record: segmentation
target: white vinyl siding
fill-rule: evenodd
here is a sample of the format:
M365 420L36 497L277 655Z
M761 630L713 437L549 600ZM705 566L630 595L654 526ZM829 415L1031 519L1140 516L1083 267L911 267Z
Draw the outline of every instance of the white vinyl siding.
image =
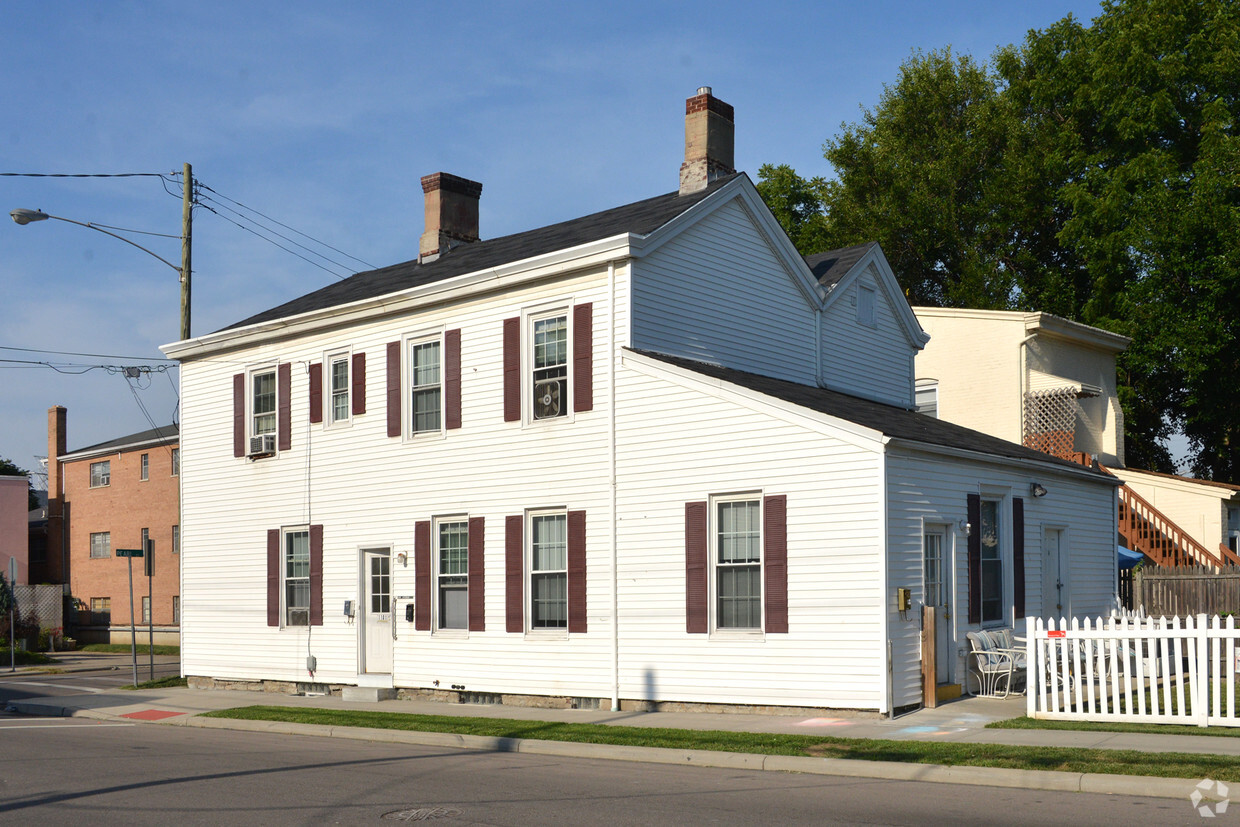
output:
M901 407L912 407L913 363L915 351L903 332L902 323L892 302L906 300L898 294L891 296L883 286L877 266L872 263L851 281L840 284L833 293L822 320L823 378L829 388ZM858 320L863 303L873 300L872 325Z
M739 202L733 200L651 254L634 262L634 310L632 347L675 355L712 364L724 364L746 371L814 384L814 313L808 301Z

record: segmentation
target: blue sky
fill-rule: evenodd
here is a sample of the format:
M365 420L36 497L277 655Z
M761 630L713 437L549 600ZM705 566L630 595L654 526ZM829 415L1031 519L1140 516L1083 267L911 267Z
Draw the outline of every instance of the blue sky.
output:
M736 165L755 177L761 163L788 163L804 175L831 175L821 144L875 103L909 54L949 46L980 59L1069 14L1089 21L1100 4L1081 0L904 2L626 3L613 8L587 3L97 2L0 4L0 48L9 71L0 93L0 173L179 173L185 161L221 205L242 204L376 267L415 258L423 221L419 176L442 170L483 182L481 230L484 239L524 230L673 190L683 154L683 100L704 84L736 109ZM0 307L0 455L32 470L46 450L46 410L56 404L67 406L69 450L173 421L178 406L174 370L130 379L89 365L160 364L158 346L178 338L179 291L175 272L155 259L103 234L54 220L20 227L6 219L0 225ZM207 333L336 280L333 275L236 226L236 217L197 209L194 216L193 333ZM178 187L155 178L0 178L0 213L22 206L81 221L176 236L182 224ZM167 260L180 263L179 241L157 236L129 236ZM99 354L101 358L33 353L12 348ZM367 266L326 250L354 271ZM55 361L63 372L18 361Z

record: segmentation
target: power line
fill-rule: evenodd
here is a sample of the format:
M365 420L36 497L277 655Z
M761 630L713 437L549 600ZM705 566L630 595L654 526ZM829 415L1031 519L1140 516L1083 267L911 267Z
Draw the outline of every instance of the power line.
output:
M177 361L160 357L111 355L90 353L74 352L68 352L0 345L0 350L8 350L35 353L44 353L54 355L64 355L111 359L142 360L150 360L172 362Z
M222 219L247 232L251 233L257 237L314 266L328 273L339 280L343 280L349 276L339 274L318 263L307 258L269 238L262 235L252 228L244 226L236 221L220 213L208 205L200 204L206 209Z
M254 213L273 223L312 241L317 244L366 266L371 269L376 269L374 265L312 237L257 210L220 193L205 185L201 185L203 189L241 208Z
M1 177L59 178L113 178L136 177L165 177L160 173L111 173L107 174L99 173L90 174L42 173L18 173L9 172L0 174Z
M347 274L352 274L352 268L345 264L334 260L305 246L294 240L280 233L265 226L219 202L209 196L205 196L203 200L212 202L219 206L221 209L226 210L234 215L239 219L250 223L257 227L259 227L265 232L267 232L305 251L311 255L315 256L331 264L344 269ZM225 219L219 212L200 201L199 203L218 216ZM292 252L278 244L276 245L287 251ZM278 224L280 222L274 222Z

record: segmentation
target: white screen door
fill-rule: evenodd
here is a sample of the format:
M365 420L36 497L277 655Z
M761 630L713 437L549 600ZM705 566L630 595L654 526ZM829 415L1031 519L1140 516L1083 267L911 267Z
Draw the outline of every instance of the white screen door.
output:
M950 605L950 590L945 578L946 528L927 526L924 535L923 582L925 604L935 608L936 630L936 681L940 684L950 682L951 622Z
M362 560L363 598L361 608L362 618L358 628L362 637L362 669L363 673L390 674L392 670L392 631L390 553L389 549L363 549Z

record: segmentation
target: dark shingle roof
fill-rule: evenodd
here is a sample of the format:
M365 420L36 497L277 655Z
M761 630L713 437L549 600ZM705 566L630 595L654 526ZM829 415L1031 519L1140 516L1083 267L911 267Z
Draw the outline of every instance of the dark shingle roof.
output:
M648 235L712 194L743 172L716 179L700 192L682 196L674 192L534 230L458 246L431 263L421 264L414 260L360 273L243 320L224 329L233 329L386 295L449 278L495 267L625 233Z
M172 424L121 437L71 451L60 458L69 457L73 455L106 451L110 449L145 443L164 443L169 444L179 442L179 428L177 424Z
M806 262L820 285L829 288L835 284L865 255L878 243L868 242L863 244L828 251L804 257Z
M1032 460L1084 471L1083 466L1001 439L923 414L830 390L647 351L634 351L650 358L720 380L815 411L843 419L880 432L895 439L1022 460ZM1100 471L1093 471L1101 480L1118 481Z

